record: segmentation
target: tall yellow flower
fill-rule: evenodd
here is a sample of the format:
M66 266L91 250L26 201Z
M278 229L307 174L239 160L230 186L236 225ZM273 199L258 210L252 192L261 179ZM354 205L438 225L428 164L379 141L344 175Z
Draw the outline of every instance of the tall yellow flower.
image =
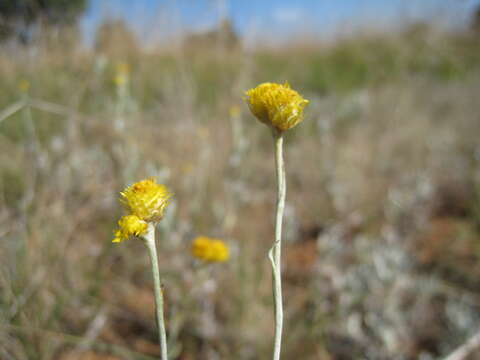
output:
M310 102L305 99L297 92L289 87L288 82L281 84L267 82L261 84L256 87L245 92L246 98L245 100L254 116L260 121L267 125L275 128L280 131L285 131L295 126L303 120L303 109Z
M201 260L208 262L223 262L229 260L229 250L227 245L222 241L218 239L214 239L207 237L203 236L199 236L193 240L191 251L193 256Z
M245 100L254 116L260 121L269 126L272 130L272 136L274 141L275 155L275 162L277 181L277 201L275 221L275 240L268 256L271 262L273 279L273 294L275 310L275 328L273 360L280 360L281 344L283 325L283 305L282 290L281 267L281 248L283 215L285 206L286 188L286 179L284 162L283 157L283 137L284 131L293 127L303 120L303 111L309 101L305 99L297 92L290 88L289 84L286 81L285 84L269 83L263 83L254 88L247 91Z
M171 194L167 188L163 185L157 184L155 180L151 178L136 183L126 188L121 194L121 201L129 211L128 215L122 217L118 223L119 229L115 231L115 236L112 242L119 242L132 236L140 236L147 248L150 256L153 276L156 314L157 323L159 331L159 339L161 354L161 360L168 360L166 330L163 309L163 296L158 265L158 259L155 238L155 223L161 220L164 214L164 210L168 203Z
M139 236L143 234L147 231L147 223L135 215L126 215L121 218L118 223L119 229L115 232L115 236L113 242L120 242L127 239L131 236Z
M172 195L167 188L163 185L156 183L155 179L151 178L136 183L126 188L121 194L121 201L132 214L147 222L158 222L163 218L165 206L167 206Z

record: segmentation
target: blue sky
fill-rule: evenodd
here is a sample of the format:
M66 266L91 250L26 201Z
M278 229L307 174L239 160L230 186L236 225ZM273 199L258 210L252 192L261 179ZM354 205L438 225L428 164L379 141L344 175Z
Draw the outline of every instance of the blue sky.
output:
M383 30L402 23L418 20L435 21L445 26L452 26L465 23L480 0L297 0L296 2L284 0L113 0L90 0L89 6L82 22L82 26L88 42L92 37L96 27L106 18L123 18L136 31L140 38L146 41L160 41L186 31L199 31L213 27L223 15L228 14L232 20L237 31L245 37L259 36L273 40L305 33L315 36L328 36L338 33L351 33L361 28Z

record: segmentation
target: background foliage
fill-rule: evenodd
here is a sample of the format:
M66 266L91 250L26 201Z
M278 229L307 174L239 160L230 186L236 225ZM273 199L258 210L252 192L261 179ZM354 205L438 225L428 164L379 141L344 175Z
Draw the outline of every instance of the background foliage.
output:
M110 244L118 215L118 190L149 175L172 188L176 196L159 228L160 268L164 277L171 359L268 359L273 331L270 270L266 257L273 236L274 178L272 146L268 130L252 118L242 101L243 91L263 81L288 82L310 101L305 121L286 137L287 193L285 264L285 359L371 359L440 359L478 330L480 298L480 155L479 141L480 43L475 32L446 34L425 26L415 26L396 34L362 35L329 45L291 43L281 49L245 49L240 45L225 44L222 36L206 34L216 46L204 47L202 37L190 37L182 48L144 51L131 34L128 47L118 38L106 36L108 25L99 30L96 51L86 49L70 37L0 50L0 318L0 358L5 359L149 359L158 354L147 253L139 241ZM191 240L199 234L226 239L233 253L230 262L206 267L190 257Z

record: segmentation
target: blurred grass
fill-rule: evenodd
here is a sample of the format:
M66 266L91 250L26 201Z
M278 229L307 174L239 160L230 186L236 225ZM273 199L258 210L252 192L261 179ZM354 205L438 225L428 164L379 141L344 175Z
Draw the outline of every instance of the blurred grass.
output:
M428 78L438 82L460 80L479 69L478 40L476 36L431 34L425 29L413 29L399 35L388 34L383 37L376 36L348 39L321 49L304 47L270 51L256 51L251 59L254 77L259 81L289 81L304 90L322 95L335 94L347 94L366 87L384 85L391 82L408 81L413 78ZM35 66L27 57L10 62L8 57L1 62L6 64L2 73L3 83L1 105L5 107L18 99L18 83L25 78L31 83L31 95L44 100L71 106L87 114L94 114L105 110L105 100L112 99L116 93L113 82L115 64L125 60L114 59L102 65L102 61L86 53L74 54L72 59L65 53L62 58L36 57ZM213 56L207 52L197 53L193 56L165 54L146 54L132 60L132 88L140 107L149 109L164 97L162 84L170 82L177 76L185 77L195 92L196 105L207 109L218 105L223 99L222 94L231 93L232 85L244 65L245 59L237 50L231 54L225 54L221 57ZM9 121L2 125L6 134L14 136L14 128L18 121ZM45 128L55 127L47 118ZM75 88L75 96L70 92L71 88Z

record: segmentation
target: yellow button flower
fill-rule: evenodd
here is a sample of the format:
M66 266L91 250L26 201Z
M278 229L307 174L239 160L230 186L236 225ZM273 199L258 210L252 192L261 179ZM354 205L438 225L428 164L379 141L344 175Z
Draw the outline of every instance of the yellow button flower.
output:
M121 62L116 65L115 71L115 75L113 79L114 84L119 87L125 85L128 81L129 79L130 67L129 63Z
M193 240L191 251L193 256L197 258L206 262L223 262L229 259L229 250L226 244L222 241L217 239L213 239L203 236L199 236Z
M195 238L192 244L191 252L194 257L204 260L210 258L210 239L206 237L202 236L198 236L200 237Z
M247 98L245 99L253 115L260 121L281 131L287 130L295 126L303 120L303 109L310 102L305 99L297 92L289 87L288 81L284 84L270 83L266 82L261 84L256 87L245 92Z
M225 243L223 241L219 240L212 240L211 245L211 251L212 253L210 261L221 262L223 262L229 259L229 250Z
M121 194L121 201L132 214L147 222L158 222L163 218L165 206L167 206L172 195L164 185L157 184L153 177L136 183L125 189Z
M138 217L134 215L128 215L123 217L118 221L119 229L115 232L115 236L112 242L120 242L127 239L131 236L139 236L145 233L147 229L147 223Z
M236 105L232 105L229 109L229 114L231 118L236 118L240 116L241 112L241 110L239 106L235 104Z
M18 84L18 89L22 92L28 92L28 91L30 88L30 83L29 81L25 79L21 79Z
M116 74L113 79L113 83L117 86L119 87L124 85L128 82L128 78L126 75L122 74Z

